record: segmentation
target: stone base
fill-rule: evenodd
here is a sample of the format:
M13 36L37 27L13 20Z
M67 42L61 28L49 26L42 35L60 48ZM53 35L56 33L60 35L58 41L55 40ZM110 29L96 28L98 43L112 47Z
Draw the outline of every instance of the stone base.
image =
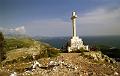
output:
M78 50L82 48L85 50L88 50L88 44L87 46L83 45L83 42L81 38L77 37L72 37L70 41L70 43L67 49L68 49L68 52L75 51L73 50Z

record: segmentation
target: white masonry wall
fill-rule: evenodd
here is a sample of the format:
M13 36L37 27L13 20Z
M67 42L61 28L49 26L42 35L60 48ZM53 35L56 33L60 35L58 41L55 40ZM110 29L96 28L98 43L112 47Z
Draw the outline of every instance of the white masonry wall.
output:
M83 42L81 38L77 37L72 37L72 39L70 41L70 46L68 46L68 52L75 51L73 50L78 50L82 48L85 50L88 50L88 45L86 46L83 45Z

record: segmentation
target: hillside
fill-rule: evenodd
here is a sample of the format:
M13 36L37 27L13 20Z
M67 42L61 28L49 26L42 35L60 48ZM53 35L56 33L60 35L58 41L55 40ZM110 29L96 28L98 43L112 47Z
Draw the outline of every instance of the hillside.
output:
M5 37L5 43L4 48L6 52L6 58L5 60L1 62L1 66L7 65L11 64L9 65L11 65L15 63L23 64L21 63L25 62L28 62L39 59L45 57L53 57L58 55L59 50L50 46L49 44L38 41L35 40L30 38L31 37L22 37L8 36L9 37ZM5 71L1 69L0 69L2 71ZM11 68L13 68L12 66ZM1 68L3 67L0 67Z
M0 76L9 76L13 74L19 76L57 76L119 76L120 74L120 64L113 59L108 57L108 56L103 54L99 51L93 51L77 53L60 53L59 54L60 50L50 46L51 45L29 38L9 38L5 39L5 43L6 41L5 47L7 51L6 54L7 58L3 61L2 62L0 66Z

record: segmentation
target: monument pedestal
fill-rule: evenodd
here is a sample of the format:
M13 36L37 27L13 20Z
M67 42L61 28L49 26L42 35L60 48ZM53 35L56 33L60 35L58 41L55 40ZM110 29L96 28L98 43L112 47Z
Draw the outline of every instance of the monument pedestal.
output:
M67 50L69 51L67 52L69 52L82 49L87 50L88 50L88 45L86 46L83 45L83 42L81 38L77 37L72 37L70 41L70 43Z

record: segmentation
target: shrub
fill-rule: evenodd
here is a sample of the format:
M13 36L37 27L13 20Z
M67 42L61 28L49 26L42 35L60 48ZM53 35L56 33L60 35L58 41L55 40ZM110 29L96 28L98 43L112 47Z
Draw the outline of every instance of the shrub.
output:
M75 51L71 51L71 53L78 53L87 52L87 50L85 50L82 48L78 49L73 50Z
M5 54L4 45L4 37L1 31L0 34L0 62L4 60L6 58Z
M59 50L58 50L54 48L47 48L47 51L48 57L54 57L58 55L59 54Z

